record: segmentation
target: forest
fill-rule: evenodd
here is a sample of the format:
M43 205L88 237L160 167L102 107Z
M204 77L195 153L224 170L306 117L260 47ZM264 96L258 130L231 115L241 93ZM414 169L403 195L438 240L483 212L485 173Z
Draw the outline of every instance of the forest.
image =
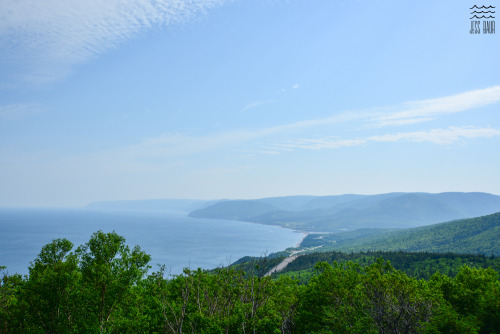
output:
M494 256L461 257L430 255L420 257L412 253L366 253L348 258L340 255L313 259L309 258L310 263L317 261L309 270L307 279L301 280L288 274L263 277L262 272L267 262L280 259L256 259L242 263L245 267L234 266L207 271L185 269L181 275L169 276L164 265L151 271L150 258L138 245L129 249L123 237L117 234L98 231L93 234L89 241L73 250L73 244L65 239L57 239L44 246L29 268L29 275L8 274L8 268L3 267L0 289L0 333L500 333L500 285L497 260ZM391 260L397 264L412 263L408 268L429 267L432 262L446 264L449 259L454 264L449 272L438 270L431 274L413 275L414 271L396 269Z
M321 251L332 251L355 252L370 250L410 251L415 252L427 251L443 253L447 252L475 254L500 255L500 246L498 242L500 238L500 212L484 216L457 220L426 226L401 230L379 229L362 229L350 232L323 234L309 234L301 244L302 248L319 247Z
M302 284L307 284L316 273L315 265L319 262L336 263L342 265L352 262L363 268L373 264L380 258L390 262L393 267L414 278L429 280L437 271L450 277L455 277L464 265L476 268L490 268L500 273L500 257L469 254L392 251L374 251L350 253L335 251L333 252L326 252L305 254L298 257L284 268L281 272L273 274L273 279L285 275L297 280ZM245 257L234 263L233 266L246 272L253 272L262 276L286 258L282 256L276 257L276 253L268 256L259 258ZM254 269L257 264L258 269Z

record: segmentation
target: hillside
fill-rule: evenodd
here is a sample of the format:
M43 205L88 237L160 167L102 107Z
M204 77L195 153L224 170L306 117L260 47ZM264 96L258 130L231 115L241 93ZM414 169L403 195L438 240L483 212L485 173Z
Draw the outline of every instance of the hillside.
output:
M423 226L451 220L475 217L500 211L500 196L484 193L460 193L456 192L435 194L423 193L394 193L374 195L349 195L310 197L294 197L293 201L287 197L278 198L237 201L232 200L214 204L189 213L194 217L243 220L252 222L277 225L304 231L312 231L335 232L368 228L403 228Z
M464 265L477 268L492 268L500 272L500 257L494 257L481 255L467 254L441 253L422 252L380 251L356 252L355 253L334 251L330 252L305 254L298 257L287 265L281 272L273 274L273 278L281 276L289 276L298 280L302 283L307 283L312 276L316 273L314 266L321 261L332 264L336 262L340 264L344 264L348 262L353 262L365 267L373 264L380 258L390 261L392 266L404 272L408 275L420 279L429 279L434 273L438 272L453 277L459 272L460 268ZM265 273L275 265L284 259L284 257L276 258L259 258L247 256L237 261L231 265L232 268L241 269L247 272L258 273Z
M493 214L475 218L458 220L427 226L366 236L361 236L358 231L324 235L312 234L306 237L302 244L303 247L315 247L322 245L322 250L353 251L405 251L446 252L493 255L500 256L500 212Z
M266 213L277 209L273 206L262 201L240 200L235 201L228 201L217 203L206 208L193 211L189 215L190 217L201 218L223 219L240 220L246 220L257 214L257 215Z

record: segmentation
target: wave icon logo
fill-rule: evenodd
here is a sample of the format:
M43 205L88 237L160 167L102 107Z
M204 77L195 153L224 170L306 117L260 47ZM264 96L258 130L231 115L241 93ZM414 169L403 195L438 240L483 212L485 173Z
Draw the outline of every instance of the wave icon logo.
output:
M472 17L470 17L470 23L471 25L470 34L481 34L481 30L483 34L495 34L495 16L492 14L495 14L495 6L492 5L488 6L483 5L481 6L475 5L470 8Z
M484 6L479 7L475 4L474 6L470 8L470 10L474 10L469 14L474 15L469 19L492 19L496 18L491 14L495 14L495 11L491 9L495 9L495 6L490 5L490 6ZM479 15L483 14L482 15L482 16Z

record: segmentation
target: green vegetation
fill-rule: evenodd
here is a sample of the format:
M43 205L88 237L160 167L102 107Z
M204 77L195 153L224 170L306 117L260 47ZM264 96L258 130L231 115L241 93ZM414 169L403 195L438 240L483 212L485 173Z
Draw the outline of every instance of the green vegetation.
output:
M320 262L345 264L351 262L356 264L363 268L376 263L377 259L382 258L390 262L395 269L400 270L409 276L419 279L430 279L437 271L450 277L455 277L464 265L475 268L492 268L500 273L500 258L491 256L464 254L415 252L410 253L406 252L389 252L377 251L375 252L370 252L348 253L338 252L316 253L306 254L299 257L278 274L274 274L273 277L283 276L287 276L297 280L302 284L307 284L311 278L316 273L314 267L316 263ZM248 263L257 262L258 259L247 258Z
M276 277L261 277L268 268L278 262L280 258L263 259L258 261L239 260L238 267L222 268L211 271L185 269L182 275L164 278L164 267L148 275L150 257L137 246L132 249L126 246L124 238L114 233L99 232L93 234L89 241L72 252L73 246L68 240L58 239L43 247L39 255L30 266L28 276L3 274L0 286L0 333L462 333L500 333L500 286L498 270L486 266L498 267L499 263L496 257L447 255L440 258L435 254L427 254L428 258L415 254L400 253L333 254L331 258L320 259L328 254L305 255L298 258L297 263L302 259L336 261L332 263L318 262L308 270L308 280L301 283L287 274ZM409 264L408 268L425 268L434 262L446 267L450 263L453 272L427 273L422 280L394 267ZM379 255L392 259L385 262Z
M454 221L399 231L377 230L365 230L335 234L309 234L302 243L302 247L313 247L321 246L321 251L338 251L351 252L385 250L397 251L402 250L410 252L420 251L431 252L444 252L495 255L500 257L500 212L491 215L475 218Z
M190 213L191 217L221 219L233 219L281 226L304 231L333 232L348 230L382 228L403 228L423 226L456 219L475 217L500 212L500 196L484 193L437 193L436 194L422 193L393 193L374 195L347 195L312 197L304 196L281 197L252 200L233 200L216 203Z
M43 247L38 257L29 268L30 276L23 278L19 275L3 276L0 298L6 301L1 303L6 306L0 313L2 321L1 331L8 333L38 332L43 333L102 333L116 327L115 316L130 299L134 297L134 291L148 269L147 265L150 260L150 256L141 251L137 245L132 251L125 245L125 239L115 233L104 233L100 231L93 234L88 243L78 248L74 253L69 253L74 244L65 239L58 239Z

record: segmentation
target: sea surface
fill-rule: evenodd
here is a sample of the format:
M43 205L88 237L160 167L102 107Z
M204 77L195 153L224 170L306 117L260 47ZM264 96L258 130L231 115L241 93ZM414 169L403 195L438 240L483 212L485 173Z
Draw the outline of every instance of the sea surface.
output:
M0 266L7 266L8 273L29 274L28 266L38 255L42 247L57 238L66 238L74 244L74 249L88 241L93 233L99 230L106 232L115 232L126 238L126 242L131 248L138 244L141 249L152 256L150 272L158 270L158 264L165 265L167 274L180 274L185 267L209 269L227 265L246 255L259 256L293 247L301 241L304 235L295 231L274 226L227 220L190 218L183 212L141 212L119 211L100 211L85 209L22 209L0 208Z

